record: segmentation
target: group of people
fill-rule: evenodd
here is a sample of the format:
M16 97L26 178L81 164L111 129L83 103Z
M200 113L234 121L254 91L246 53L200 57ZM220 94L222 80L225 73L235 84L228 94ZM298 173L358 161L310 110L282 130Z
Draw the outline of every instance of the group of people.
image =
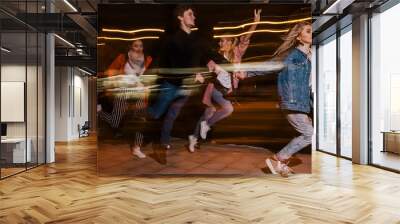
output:
M206 87L202 94L202 102L205 106L205 110L199 119L193 133L188 136L188 148L190 152L195 152L199 138L206 139L209 131L216 123L232 114L234 108L227 96L233 92L238 86L239 81L249 76L264 75L263 71L247 71L238 66L249 45L252 31L256 30L257 24L260 20L261 10L254 10L254 22L247 33L239 37L225 37L220 39L218 54L214 53L196 33L191 30L195 27L195 16L194 9L188 5L179 5L175 10L175 16L179 24L179 29L165 40L159 62L158 85L159 94L152 105L148 105L148 98L149 88L140 83L140 77L146 70L152 62L152 58L143 54L143 43L139 40L133 42L127 55L122 55L114 61L112 67L121 69L108 70L109 76L115 74L131 74L138 79L136 83L143 93L136 102L135 111L146 119L151 120L157 120L163 118L160 134L160 145L167 150L171 148L171 134L175 120L193 92L193 88L187 88L188 83L200 83ZM283 66L278 75L278 93L280 97L280 107L285 112L287 120L300 134L276 154L266 159L266 165L273 174L279 174L286 177L294 171L287 165L291 156L305 147L311 144L313 132L312 122L308 114L311 110L310 99L311 46L312 38L311 24L307 22L300 22L290 29L279 48L275 52L273 60L281 62ZM99 116L109 123L111 127L116 128L120 124L122 117L127 109L127 94L122 90L120 94L115 97L111 114L104 112L101 107L98 108ZM131 148L133 155L143 159L147 156L140 149L143 139L143 134L137 132ZM205 78L212 74L212 79ZM225 66L229 64L234 66Z

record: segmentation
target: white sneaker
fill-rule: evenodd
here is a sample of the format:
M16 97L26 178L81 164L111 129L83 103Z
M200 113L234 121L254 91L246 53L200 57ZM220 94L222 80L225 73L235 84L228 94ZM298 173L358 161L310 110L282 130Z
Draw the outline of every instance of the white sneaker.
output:
M280 168L281 170L280 175L283 177L290 177L288 176L294 173L294 172L292 168L290 168L287 164L283 163L282 163Z
M173 147L169 144L162 144L162 146L165 150L169 150Z
M189 150L190 152L194 152L195 150L195 146L197 143L197 139L194 135L190 135L188 136L189 142Z
M99 112L103 109L102 108L101 104L97 104L97 112Z
M136 148L135 146L132 152L132 154L136 156L141 159L146 158L146 155L141 151L140 147L136 146Z
M273 158L267 158L266 160L266 164L267 166L270 170L272 174L279 174L283 177L287 177L291 174L295 172L286 164L272 157Z
M202 121L200 124L200 135L202 139L206 139L207 135L207 133L210 129L210 128L206 121Z
M267 166L271 172L271 173L277 175L275 174L280 174L281 172L281 162L272 158L267 158L266 161L265 160Z

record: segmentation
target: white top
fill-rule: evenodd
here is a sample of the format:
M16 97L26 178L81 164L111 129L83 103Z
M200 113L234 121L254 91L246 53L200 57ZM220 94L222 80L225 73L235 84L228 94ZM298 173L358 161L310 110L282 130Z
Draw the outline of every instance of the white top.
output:
M144 70L145 70L144 65L144 63L145 59L143 55L138 58L135 58L135 54L133 51L129 51L128 54L128 59L124 67L124 73L127 74L134 74L138 76L143 74Z
M131 64L128 63L130 62L126 62L124 68L124 73L127 74L133 74L138 76L142 74L140 73L143 73L144 69L142 69L138 67L135 64L134 66L136 67L132 68Z
M217 79L223 87L227 88L228 89L232 88L231 76L230 73L227 72L223 70L221 70L217 72Z
M228 88L226 89L231 89L232 87L232 85L231 74L223 69L218 65L216 65L216 67L215 71L217 75L217 79L223 87ZM225 54L224 57L226 58Z

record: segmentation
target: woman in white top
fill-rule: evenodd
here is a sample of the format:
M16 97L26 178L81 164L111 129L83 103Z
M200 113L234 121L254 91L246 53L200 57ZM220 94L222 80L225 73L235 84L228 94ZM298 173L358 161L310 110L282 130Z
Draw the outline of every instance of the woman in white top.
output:
M145 71L147 67L148 67L152 60L150 56L146 57L143 52L143 42L140 40L136 40L132 42L130 50L128 51L127 58L124 68L124 73L129 76L132 75L136 76L139 79L137 87L143 87L143 85L140 81L139 78ZM135 108L134 115L135 117L139 117L144 116L147 104L147 91L143 90L135 93L137 100L135 104ZM144 137L141 131L137 130L135 133L135 137L134 143L130 145L131 153L139 158L146 158L145 154L141 151L141 147L143 143Z
M143 44L141 40L137 40L133 41L130 49L128 52L128 57L125 64L124 69L125 74L133 74L137 76L139 76L143 74L146 68L145 67L145 57L143 51Z
M205 91L202 102L208 106L199 121L193 134L189 136L189 151L194 152L199 136L204 139L206 138L208 132L214 124L227 117L233 112L233 107L231 102L223 97L230 94L233 88L237 88L239 79L243 79L247 76L244 72L238 71L233 71L232 74L226 71L218 65L214 63L209 63L209 68L217 74L216 81L213 83L209 83ZM252 31L255 31L257 24L260 20L261 9L254 10L254 23L250 27L247 34L240 36L240 38L232 37L224 37L219 40L219 53L225 58L227 62L234 64L239 64L250 43L250 38L252 35ZM217 111L212 102L217 103L220 107Z

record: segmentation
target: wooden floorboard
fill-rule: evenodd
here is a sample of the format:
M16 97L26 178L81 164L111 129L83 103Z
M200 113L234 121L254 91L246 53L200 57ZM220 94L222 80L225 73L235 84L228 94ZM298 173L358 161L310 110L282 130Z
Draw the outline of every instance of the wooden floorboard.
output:
M354 165L349 161L318 152L313 152L313 174L300 174L285 178L269 175L251 178L162 177L155 178L111 177L99 177L96 172L96 140L92 137L67 144L58 144L56 148L56 163L40 167L0 181L0 223L210 223L385 223L400 223L400 175L369 166Z

